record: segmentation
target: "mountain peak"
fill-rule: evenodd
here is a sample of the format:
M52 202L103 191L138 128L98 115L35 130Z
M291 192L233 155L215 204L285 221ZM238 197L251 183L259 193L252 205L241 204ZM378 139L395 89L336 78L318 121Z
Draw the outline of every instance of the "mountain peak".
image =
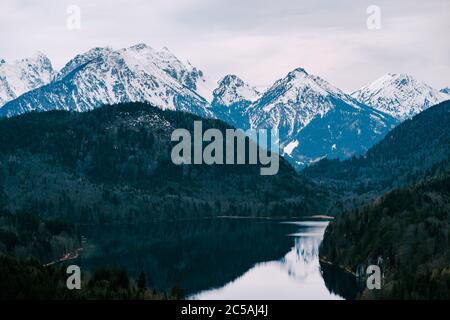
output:
M301 101L308 99L318 100L328 97L334 97L343 100L353 106L357 107L355 100L325 80L319 77L309 73L303 68L299 67L288 73L285 77L278 80L263 94L267 97L275 98L274 104L278 103L291 104L292 106L302 104L294 103L296 100ZM307 108L311 108L311 106L306 105ZM317 107L321 107L320 102ZM278 94L282 92L285 94Z
M221 86L225 86L233 84L240 86L245 85L244 81L237 76L233 74L228 74L218 81L219 88Z
M240 128L244 128L248 127L248 120L245 114L251 103L257 100L260 94L257 90L234 74L230 74L225 76L217 82L218 86L213 92L213 98L211 103L212 111L218 118L227 122L232 125Z
M128 48L130 49L139 51L142 50L147 49L151 49L151 47L144 43L139 43L135 45L134 45Z
M243 101L247 101L251 102L256 100L259 95L259 93L256 89L245 82L237 76L232 74L230 74L225 76L218 82L218 86L213 92L214 103L218 103L225 106L229 106L234 103Z
M307 76L309 75L307 71L303 68L301 67L299 67L295 69L290 72L289 74L293 76Z
M55 80L60 80L67 76L70 73L81 66L85 64L98 58L106 56L113 52L113 49L110 47L95 47L83 53L77 55L66 64L58 73L55 78Z
M161 51L165 52L172 53L168 47L167 46L163 46L162 50Z
M254 128L274 128L279 130L281 146L285 156L296 166L301 167L324 157L339 158L347 157L364 152L368 147L382 138L396 121L392 118L357 102L350 96L321 78L307 72L302 68L297 68L290 72L285 77L278 80L254 103L250 106L248 111L250 126Z
M48 59L48 58L44 53L40 51L35 51L37 52L34 52L30 58L41 59Z
M388 73L369 84L352 93L352 96L359 101L383 112L387 113L401 121L410 118L416 114L431 106L446 100L444 94L425 83L417 80L409 74L402 73L398 74L394 73Z
M7 62L2 59L0 63L0 77L1 81L0 90L0 108L7 102L16 98L26 92L42 86L50 82L54 74L50 59L41 52L37 52L29 57L11 62Z

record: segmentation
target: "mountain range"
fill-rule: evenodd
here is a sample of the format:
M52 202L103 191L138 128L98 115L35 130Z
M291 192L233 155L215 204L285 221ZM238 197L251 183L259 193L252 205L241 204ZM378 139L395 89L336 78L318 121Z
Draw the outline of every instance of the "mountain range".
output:
M275 128L280 131L281 154L295 167L300 169L323 158L337 158L342 159L363 154L398 124L432 105L450 98L445 89L439 91L407 75L388 74L351 94L346 93L324 80L300 68L293 70L262 92L235 75L226 75L216 85L199 69L179 59L166 48L156 50L144 44L116 50L109 48L94 48L73 58L58 73L53 70L49 59L41 54L12 64L2 63L0 67L0 117L9 117L32 111L64 110L87 111L104 105L128 102L147 102L162 109L183 111L209 118L218 118L238 128Z
M206 82L201 71L179 60L166 48L161 51L157 51L144 44L139 44L131 47L118 50L108 48L95 48L83 54L77 56L66 64L50 83L36 89L27 92L18 98L5 104L0 110L0 116L11 116L31 111L65 110L88 111L103 105L125 102L148 102L163 109L183 111L205 116L210 115L207 101L204 97L206 91Z

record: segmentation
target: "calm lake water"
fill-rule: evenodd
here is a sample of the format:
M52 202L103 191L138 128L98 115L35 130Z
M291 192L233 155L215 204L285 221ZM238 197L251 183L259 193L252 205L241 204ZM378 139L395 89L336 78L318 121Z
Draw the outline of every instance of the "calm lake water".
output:
M328 222L324 221L279 221L255 219L216 219L193 220L147 224L138 226L110 226L83 230L87 240L87 247L80 259L82 270L92 270L104 266L125 267L131 276L135 277L143 270L147 273L150 287L167 291L176 286L182 288L187 298L194 299L352 299L357 292L355 279L351 275L319 262L318 249Z

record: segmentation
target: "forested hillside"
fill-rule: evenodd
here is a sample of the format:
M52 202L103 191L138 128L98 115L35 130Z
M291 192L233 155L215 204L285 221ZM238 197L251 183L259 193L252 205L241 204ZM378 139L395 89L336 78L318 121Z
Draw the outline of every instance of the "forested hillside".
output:
M185 128L192 131L194 120L203 120L203 130L212 127L224 130L228 126L220 121L203 119L190 114L161 110L142 103L130 103L113 106L109 106L84 113L57 111L41 113L32 113L0 121L0 206L12 212L25 211L43 216L84 223L134 222L143 220L176 219L224 215L263 216L295 216L323 212L327 210L331 202L329 194L299 175L281 158L279 173L273 176L260 176L260 165L174 165L170 158L171 146L170 136L174 128Z
M321 258L356 272L358 265L367 266L371 264L380 264L384 277L381 290L364 290L360 298L428 299L450 299L450 175L444 175L409 188L396 190L387 194L377 201L355 210L341 214L328 226L321 246L320 253Z

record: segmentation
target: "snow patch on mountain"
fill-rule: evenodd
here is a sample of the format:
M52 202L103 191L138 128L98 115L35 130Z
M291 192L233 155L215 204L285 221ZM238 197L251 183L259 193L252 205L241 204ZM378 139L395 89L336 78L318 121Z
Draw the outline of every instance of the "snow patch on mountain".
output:
M299 141L295 140L287 144L283 149L283 153L289 155L291 155L294 149L299 145Z

